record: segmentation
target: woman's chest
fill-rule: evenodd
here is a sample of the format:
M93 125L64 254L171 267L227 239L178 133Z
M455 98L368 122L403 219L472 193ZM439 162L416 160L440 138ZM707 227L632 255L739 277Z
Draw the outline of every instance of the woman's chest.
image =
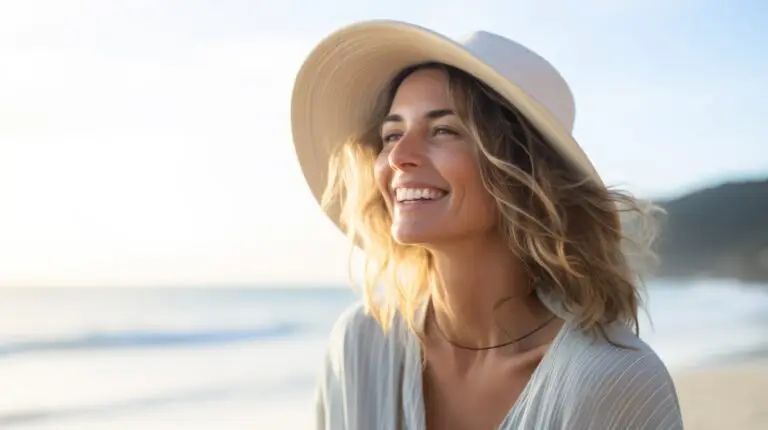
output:
M428 429L455 430L496 430L505 419L523 394L537 365L540 361L541 356L533 356L528 359L517 363L492 366L488 366L465 373L457 373L448 366L440 363L428 364L423 375L423 388L426 425Z

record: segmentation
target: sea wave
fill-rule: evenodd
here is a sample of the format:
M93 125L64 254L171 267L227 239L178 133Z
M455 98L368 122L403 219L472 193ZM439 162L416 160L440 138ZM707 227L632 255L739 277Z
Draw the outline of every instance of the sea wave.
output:
M299 324L291 323L281 323L250 328L222 329L188 330L134 330L103 332L95 332L55 338L13 340L4 342L0 339L0 357L23 353L94 349L183 347L190 347L206 345L268 340L292 336L303 330Z

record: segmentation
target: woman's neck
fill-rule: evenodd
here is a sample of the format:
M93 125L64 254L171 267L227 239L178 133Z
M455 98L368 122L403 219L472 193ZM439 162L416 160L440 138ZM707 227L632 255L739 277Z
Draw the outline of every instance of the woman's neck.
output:
M441 331L453 342L469 347L485 347L504 343L517 336L523 335L540 324L547 311L536 295L530 278L517 258L504 244L484 241L470 244L464 243L449 250L433 250L432 254L437 272L437 284L433 286L432 296L433 316Z

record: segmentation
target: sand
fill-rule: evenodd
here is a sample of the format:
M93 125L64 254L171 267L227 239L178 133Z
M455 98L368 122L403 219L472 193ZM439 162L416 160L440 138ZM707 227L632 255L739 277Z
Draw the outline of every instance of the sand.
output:
M712 368L704 368L679 372L674 377L681 404L686 430L732 429L737 430L768 430L768 359L744 364L724 365Z

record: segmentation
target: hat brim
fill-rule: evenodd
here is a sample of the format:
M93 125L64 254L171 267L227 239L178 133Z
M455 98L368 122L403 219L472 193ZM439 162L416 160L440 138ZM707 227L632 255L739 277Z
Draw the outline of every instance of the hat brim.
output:
M291 105L292 134L297 156L305 178L316 200L320 201L327 182L329 159L333 149L369 120L380 94L400 70L413 65L428 62L440 62L467 72L488 85L508 100L537 128L558 153L587 176L601 184L601 180L590 161L570 133L547 109L506 78L460 44L436 32L411 24L394 21L375 20L354 24L338 30L319 43L304 62L295 80ZM326 214L339 226L339 208L330 207Z

